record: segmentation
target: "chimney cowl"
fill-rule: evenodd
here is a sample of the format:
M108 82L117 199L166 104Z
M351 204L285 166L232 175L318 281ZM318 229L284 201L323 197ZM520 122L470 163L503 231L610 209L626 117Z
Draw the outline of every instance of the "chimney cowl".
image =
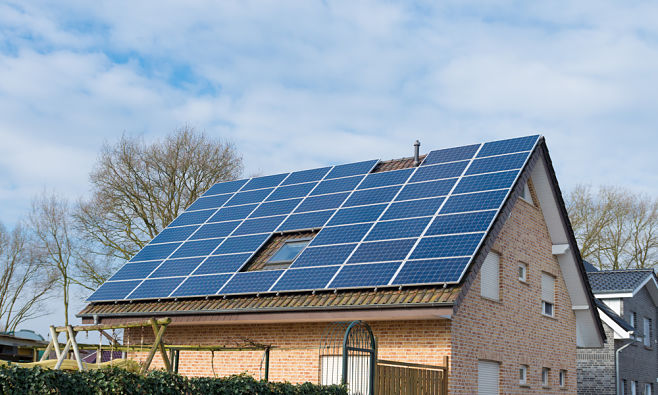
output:
M418 140L416 140L414 144L414 166L419 166L420 162L420 155L419 151L420 147L420 141Z

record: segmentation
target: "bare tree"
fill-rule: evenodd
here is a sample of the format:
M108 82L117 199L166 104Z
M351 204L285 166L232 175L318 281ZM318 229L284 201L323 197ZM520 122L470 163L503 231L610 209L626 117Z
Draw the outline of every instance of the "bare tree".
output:
M68 325L68 315L71 285L78 282L76 278L76 269L79 264L77 260L79 256L75 233L71 224L71 208L67 200L55 194L49 194L44 193L33 199L30 217L30 222L35 238L35 250L41 263L55 276L56 286L61 293L65 314L65 325Z
M601 187L595 193L590 186L579 185L567 196L567 207L571 221L583 258L602 269L650 268L658 266L658 200L620 188L612 187Z
M90 284L100 285L111 274L116 263L127 260L146 244L193 202L215 183L237 179L242 173L242 160L231 143L210 137L189 127L183 127L164 139L148 144L143 139L124 135L115 145L104 145L96 166L91 174L92 194L90 199L80 202L76 215L76 220L81 232L89 242L89 256L95 255L100 258L90 262L81 272Z
M2 275L0 279L0 330L7 331L13 331L22 323L39 315L42 311L42 302L49 297L56 277L48 274L44 267L35 256L28 236L22 224L19 224L10 232L0 223L0 271Z

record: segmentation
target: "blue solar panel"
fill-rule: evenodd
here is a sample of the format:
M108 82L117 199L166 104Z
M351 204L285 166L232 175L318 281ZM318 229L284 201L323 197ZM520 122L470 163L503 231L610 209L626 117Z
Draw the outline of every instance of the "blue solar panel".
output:
M137 254L130 260L131 262L164 259L168 257L181 243L167 243L169 244L147 245Z
M230 222L209 223L200 227L200 229L189 239L192 240L204 239L213 238L224 237L229 235L242 221L228 221Z
M91 296L87 298L87 301L98 301L117 300L124 299L142 280L138 280L136 281L128 281L106 282L99 287Z
M194 276L186 279L185 282L171 295L176 297L185 296L202 296L215 294L226 282L230 277L229 273L222 275Z
M471 164L466 173L466 175L470 175L493 172L515 169L520 169L523 165L528 157L528 153L518 153L520 154L515 154L479 159L474 160Z
M203 261L204 257L198 257L196 258L172 259L167 260L153 273L148 277L153 278L165 277L184 276L188 275Z
M432 259L411 261L407 261L398 274L392 284L426 284L446 282L454 282L458 281L461 274L469 261L469 258L449 258L445 259Z
M116 273L110 278L110 281L124 280L139 279L143 279L147 277L162 261L152 261L148 262L129 263L125 265Z
M457 180L458 179L448 179L418 183L411 184L407 184L396 198L395 201L418 199L427 197L444 196L448 194Z
M537 134L533 136L529 136L512 139L498 141L485 143L476 157L483 157L531 150L539 137Z
M227 206L241 205L245 204L261 202L273 191L272 187L267 189L263 189L237 193L224 205Z
M221 291L222 294L252 293L259 292L267 292L269 289L283 272L282 270L273 270L269 271L262 271L242 272L236 273L234 277L227 283Z
M447 236L441 236L423 237L418 244L412 253L410 259L440 258L447 257L468 256L472 255L483 236L483 233L476 233L472 234L467 234Z
M349 195L348 191L343 193L339 193L327 195L314 196L310 196L306 198L302 204L294 212L302 212L322 210L337 208L342 204Z
M164 243L168 242L179 241L183 241L187 239L199 226L185 226L183 227L166 228L161 232L152 240L150 244Z
M290 176L280 185L287 185L321 180L324 176L332 168L330 167L321 168L301 171L291 173Z
M284 174L279 174L253 178L242 188L242 191L254 190L255 189L269 188L277 186L288 176L288 172Z
M202 197L198 199L191 205L186 210L198 210L202 209L219 208L234 195L230 194L225 194L223 195L218 195L206 197Z
M429 153L422 163L423 166L427 165L471 159L475 154L480 145L476 144L477 145L471 145L433 151Z
M403 218L408 218L434 215L438 210L443 202L444 198L432 198L426 199L400 202L392 203L381 218L381 220L385 220Z
M317 184L317 182L310 182L312 183L296 184L297 185L283 186L279 187L268 197L267 201L295 198L299 197L303 197L307 195Z
M475 176L463 177L455 189L453 193L457 194L490 190L495 189L509 188L511 187L519 172L518 170L496 173L492 173Z
M341 266L331 266L329 267L308 268L298 269L291 269L285 272L283 276L279 280L272 289L273 291L282 290L307 290L320 289L325 287L339 268Z
M255 252L270 235L268 234L260 234L258 235L253 235L227 238L222 245L221 244L214 253L216 255L237 253L244 252Z
M172 258L194 257L199 256L203 256L211 254L214 250L224 239L220 238L218 239L213 239L193 241L188 241L183 244L172 256Z
M216 210L210 209L211 210L206 210L189 212L185 212L178 216L168 227L177 226L200 224L204 223Z
M462 214L444 215L437 216L426 232L426 236L448 234L486 231L496 212L496 210L476 212Z
M367 175L363 182L359 185L358 189L374 188L378 187L402 184L405 183L413 171L413 169L404 169L402 170L373 173Z
M363 224L339 226L335 227L326 227L321 230L313 240L310 245L314 246L323 245L356 242L361 241L363 237L371 227L373 223L363 223Z
M462 212L486 210L495 209L499 208L508 192L508 190L500 190L496 191L493 191L460 195L454 195L449 198L441 210L439 214L445 214Z
M247 216L259 205L255 204L249 204L249 205L230 207L226 207L219 210L216 214L212 216L208 222L217 222L235 220L241 220L248 217Z
M344 263L347 258L357 245L355 244L343 244L339 245L322 247L308 247L303 251L291 266L292 267L305 267L316 266L335 265Z
M371 171L373 167L377 164L378 160L369 160L371 161L366 161L354 163L335 166L331 171L327 174L326 179L330 179L344 177L361 174L365 174Z
M251 254L246 254L217 255L208 257L193 274L196 275L204 274L227 273L235 272L241 268L246 261L250 258Z
M345 265L335 278L329 285L329 288L356 287L369 287L386 285L390 280L399 266L401 262L389 262L387 263L349 265Z
M276 230L278 231L286 231L310 229L314 229L323 227L327 221L333 214L335 210L330 210L326 211L320 211L297 214L290 215L286 221Z
M244 179L243 180L239 180L220 183L214 184L207 192L202 195L207 196L211 195L220 194L230 193L238 191L248 180Z
M417 239L403 239L401 240L382 241L363 243L361 244L350 258L348 263L356 263L371 262L388 261L401 260L405 258Z
M393 239L411 237L419 237L431 219L430 217L423 217L425 218L420 218L379 222L377 223L368 235L366 241Z
M354 176L356 177L351 177L332 180L327 180L320 182L318 186L312 191L311 195L317 195L333 193L339 192L350 191L354 190L364 177L365 176Z
M152 279L146 280L130 294L130 299L141 299L160 298L167 297L186 277L178 277L176 278L172 278Z
M400 189L402 186L393 186L389 187L385 187L374 189L354 191L346 203L345 201L344 207L372 204L386 202L390 202Z
M386 204L381 204L377 205L363 206L351 208L343 208L337 211L334 216L328 224L329 226L365 222L371 222L377 220L377 219L387 206Z
M234 236L252 234L270 232L274 231L279 225L286 217L285 215L282 216L266 217L254 219L250 219L246 220L237 228L233 234Z
M470 161L461 161L457 162L427 166L422 166L418 168L409 182L419 182L439 179L459 177Z
M292 212L302 199L298 198L296 199L282 200L278 201L262 203L250 216L250 218L254 218L258 217L278 215L285 214Z

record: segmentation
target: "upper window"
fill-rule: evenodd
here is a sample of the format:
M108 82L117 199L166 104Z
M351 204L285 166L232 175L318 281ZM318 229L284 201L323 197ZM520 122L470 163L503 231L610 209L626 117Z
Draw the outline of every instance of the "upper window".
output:
M545 366L542 370L541 376L542 386L547 387L548 387L549 383L549 375L550 369L546 367Z
M521 365L519 371L519 384L522 385L526 385L527 383L527 374L528 366L526 365Z
M481 296L495 300L499 300L499 263L500 255L490 250L483 263L481 269Z
M290 239L285 242L272 257L268 259L264 265L263 269L267 270L274 269L283 269L288 267L309 243L311 239Z
M541 284L542 288L541 292L542 300L542 313L547 316L554 317L555 291L555 277L547 273L542 273L542 277Z
M528 266L526 263L520 262L518 268L518 277L519 281L526 282L527 282L527 274Z
M652 330L651 319L644 317L643 320L643 327L644 345L647 347L651 347L652 339Z
M559 375L559 383L560 387L565 387L566 385L566 370L560 370Z
M533 200L531 194L528 183L525 183L524 186L521 196L522 199L531 204L533 204Z

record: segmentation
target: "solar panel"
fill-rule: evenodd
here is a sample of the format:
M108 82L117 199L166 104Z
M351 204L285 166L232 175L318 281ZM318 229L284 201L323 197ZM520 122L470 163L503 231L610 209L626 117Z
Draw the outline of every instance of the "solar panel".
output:
M374 160L219 183L215 184L98 289L88 300L101 301L294 291L321 289L444 283L459 282L538 141L538 135L522 138L430 151L420 166L388 171L373 170L378 161ZM300 231L315 237L286 270L243 271L271 237L273 243L280 242L273 234Z

